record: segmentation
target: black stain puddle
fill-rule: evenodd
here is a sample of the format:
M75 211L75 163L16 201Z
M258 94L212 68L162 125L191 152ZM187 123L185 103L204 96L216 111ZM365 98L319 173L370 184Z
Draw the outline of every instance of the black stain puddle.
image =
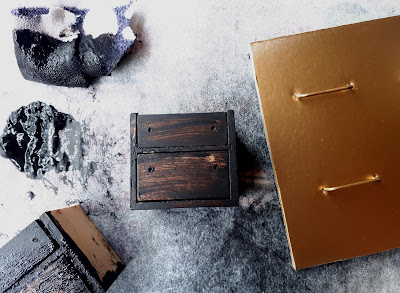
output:
M0 138L0 155L11 160L12 163L22 172L26 173L28 178L38 179L42 178L45 173L53 169L57 172L68 171L71 169L80 169L82 162L81 137L81 126L72 116L58 111L52 106L38 101L22 107L11 113L7 121L7 124Z

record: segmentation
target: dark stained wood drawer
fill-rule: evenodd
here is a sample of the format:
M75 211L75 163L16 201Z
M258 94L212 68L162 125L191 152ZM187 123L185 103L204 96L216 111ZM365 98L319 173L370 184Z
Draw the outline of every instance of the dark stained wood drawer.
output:
M138 115L137 122L138 147L150 147L199 146L227 145L227 120L226 113L209 113L205 114L197 113L195 114L177 114L155 115Z
M131 209L151 209L181 207L216 206L232 206L238 204L237 178L235 131L233 110L226 113L206 113L155 115L131 114L131 141L132 145L131 162Z
M228 198L230 194L225 191L229 190L229 155L227 151L209 151L207 152L184 152L170 153L138 154L137 158L138 164L138 201L147 201L178 200L186 199L189 193L192 199L207 199Z

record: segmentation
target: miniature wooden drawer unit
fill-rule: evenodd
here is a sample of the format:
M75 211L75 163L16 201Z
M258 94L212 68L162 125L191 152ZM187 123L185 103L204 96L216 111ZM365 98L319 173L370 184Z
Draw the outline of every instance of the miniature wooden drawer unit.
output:
M234 117L233 110L226 113L171 114L163 115L131 115L131 140L132 144L131 177L131 209L155 209L179 207L218 206L233 206L238 204L236 153Z

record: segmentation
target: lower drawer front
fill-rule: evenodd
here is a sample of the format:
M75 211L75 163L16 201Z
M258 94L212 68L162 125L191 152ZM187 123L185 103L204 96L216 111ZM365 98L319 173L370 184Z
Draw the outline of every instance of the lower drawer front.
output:
M169 153L137 154L137 200L142 202L151 201L197 200L202 199L225 199L230 197L229 170L229 155L227 151L206 151L202 152L183 152Z

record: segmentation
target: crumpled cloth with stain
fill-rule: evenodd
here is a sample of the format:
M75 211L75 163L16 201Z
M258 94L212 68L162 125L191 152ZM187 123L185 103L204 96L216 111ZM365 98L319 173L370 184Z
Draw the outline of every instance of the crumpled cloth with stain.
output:
M71 87L87 87L97 77L110 75L111 71L115 68L123 55L133 44L136 37L129 26L133 14L132 3L125 0L119 1L75 1L27 0L11 11L15 20L13 35L15 54L20 71L25 79L46 84Z

